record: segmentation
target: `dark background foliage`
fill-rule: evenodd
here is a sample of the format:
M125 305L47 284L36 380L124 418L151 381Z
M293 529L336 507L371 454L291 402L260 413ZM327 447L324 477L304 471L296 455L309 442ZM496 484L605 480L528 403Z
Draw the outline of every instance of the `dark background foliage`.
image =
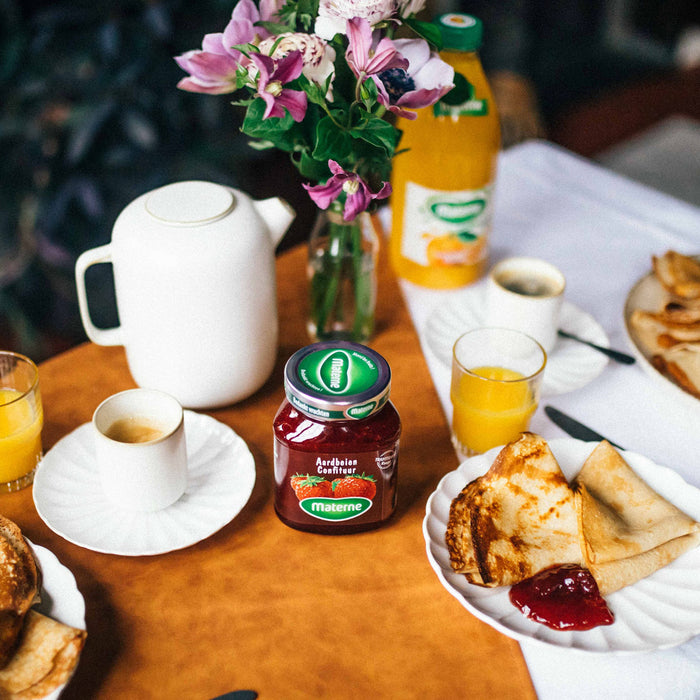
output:
M283 194L299 212L289 239L297 238L313 216L313 208L286 154L253 151L239 130L242 115L226 98L186 93L174 87L184 74L171 57L190 48L199 48L204 33L222 30L232 11L232 0L162 1L123 0L32 3L0 0L0 153L0 334L5 344L39 359L84 339L77 312L73 274L75 260L82 251L109 242L112 226L121 209L144 191L181 179L207 179L243 189L258 198ZM108 266L100 266L89 278L97 325L114 325L116 319L110 282L99 278L109 274Z

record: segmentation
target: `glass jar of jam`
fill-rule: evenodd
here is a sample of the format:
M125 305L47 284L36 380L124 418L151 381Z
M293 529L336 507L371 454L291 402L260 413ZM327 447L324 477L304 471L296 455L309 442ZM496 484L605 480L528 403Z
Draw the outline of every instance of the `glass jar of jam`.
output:
M295 353L286 363L284 379L286 397L274 418L275 511L284 523L296 529L323 534L348 534L378 527L390 518L396 506L398 454L401 426L398 413L389 400L391 373L387 361L372 349L359 344L343 341L326 341L307 346Z

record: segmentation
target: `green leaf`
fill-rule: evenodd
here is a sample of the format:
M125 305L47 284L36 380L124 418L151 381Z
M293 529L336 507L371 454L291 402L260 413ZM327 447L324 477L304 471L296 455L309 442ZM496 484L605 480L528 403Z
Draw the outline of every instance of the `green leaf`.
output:
M293 163L303 177L315 183L325 182L331 174L327 164L327 160L321 161L314 158L306 151L299 151L290 155Z
M403 23L414 31L419 36L427 40L435 50L440 51L443 46L442 37L439 28L433 23L421 21L411 18L404 18Z
M312 154L315 159L321 161L326 161L330 158L340 161L346 158L352 152L352 141L348 133L337 125L330 116L326 116L319 121L316 128L316 145Z
M368 112L371 112L373 108L377 105L378 99L378 89L374 79L368 78L363 83L361 87L361 98L364 105Z
M269 141L282 150L289 151L293 150L295 145L294 129L296 125L291 115L287 112L284 117L270 117L264 120L265 102L260 98L256 98L249 106L241 128L242 132L251 137L263 141Z
M301 82L301 85L306 93L309 101L320 106L324 106L326 103L325 95L327 94L327 89L315 83L305 79L305 82Z
M393 157L394 151L398 143L400 132L392 125L388 122L378 117L368 114L362 117L361 121L349 131L350 135L354 138L360 139L370 144L383 150L388 158Z
M229 103L233 106L238 107L248 107L253 102L253 98L246 98L244 99L234 100Z
M254 23L254 26L259 26L265 29L272 35L277 35L294 31L294 28L286 24L279 23L267 21L259 21Z
M260 151L267 150L275 148L275 144L270 141L249 141L248 144L252 149Z
M251 52L259 53L257 46L251 43L246 43L242 44L236 44L229 48L239 51L245 55L245 56L249 57Z

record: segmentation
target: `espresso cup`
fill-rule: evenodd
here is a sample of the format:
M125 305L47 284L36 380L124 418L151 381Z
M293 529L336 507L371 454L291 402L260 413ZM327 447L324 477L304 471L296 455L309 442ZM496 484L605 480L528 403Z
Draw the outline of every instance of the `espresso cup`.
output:
M549 353L556 342L560 314L565 288L565 277L557 267L541 259L528 257L513 257L501 261L492 268L487 279L486 307L488 324L520 331L532 337Z
M166 393L149 389L133 389L116 394L103 401L95 410L92 421L94 430L97 465L101 484L105 496L118 507L135 511L150 512L163 509L177 501L184 493L187 483L187 459L183 409L178 401Z

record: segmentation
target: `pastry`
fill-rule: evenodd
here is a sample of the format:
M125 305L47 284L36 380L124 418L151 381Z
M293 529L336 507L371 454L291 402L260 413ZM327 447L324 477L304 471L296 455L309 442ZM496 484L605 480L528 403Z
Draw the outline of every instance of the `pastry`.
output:
M86 631L73 628L39 613L33 607L39 600L41 573L31 547L16 524L0 515L0 697L4 700L30 700L44 697L66 683L76 666L86 638Z
M0 516L0 669L6 664L14 652L26 615L37 599L40 586L40 573L30 546L24 538L18 526L7 518Z
M446 532L446 542L453 571L464 574L471 583L489 587L516 584L552 566L577 565L590 570L603 596L631 584L661 568L700 542L700 524L667 501L643 481L607 441L601 442L588 457L574 481L569 485L545 440L533 433L524 433L501 450L487 473L469 483L452 502Z
M595 577L601 594L606 595L635 582L661 568L700 541L700 525L652 489L631 468L619 453L606 441L602 441L587 458L573 484L578 493L577 508L579 519L579 531L585 566Z
M86 631L70 627L32 610L27 615L17 651L7 665L0 672L0 698L11 700L31 700L44 697L68 681L78 662L80 654L86 638Z
M700 297L700 262L691 257L672 251L667 251L662 257L653 256L652 265L658 280L672 295L682 298L695 298Z
M467 485L453 502L450 511L446 539L453 569L464 574L470 582L486 586L510 585L533 575L543 569L558 563L580 563L582 557L579 542L575 496L545 440L534 433L522 433L520 437L503 448L487 473Z

